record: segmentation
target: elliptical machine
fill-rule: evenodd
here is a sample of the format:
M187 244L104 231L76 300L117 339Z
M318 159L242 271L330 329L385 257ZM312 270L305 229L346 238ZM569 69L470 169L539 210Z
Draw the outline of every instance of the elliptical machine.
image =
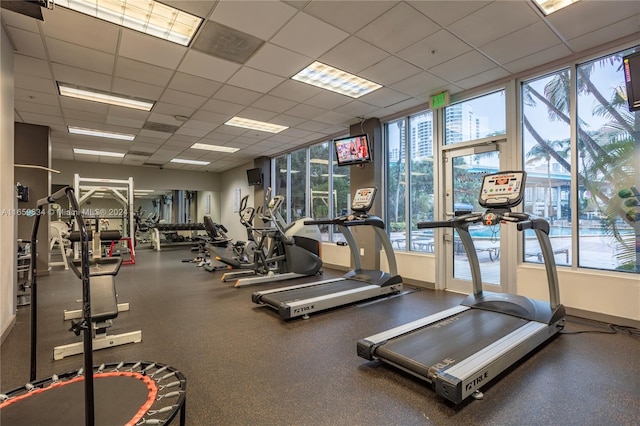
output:
M247 207L246 196L243 200L243 207L240 211L241 222L247 227L248 237L244 252L247 260L240 258L227 258L216 255L216 260L225 263L232 269L240 270L226 273L222 277L223 282L235 281L234 286L237 287L314 275L321 273L322 261L320 257L321 249L321 233L317 226L305 226L303 222L309 218L303 218L288 225L279 212L280 208L284 201L284 197L280 195L270 197L271 187L265 193L266 209ZM258 227L253 225L255 218L261 219L265 223L273 226Z

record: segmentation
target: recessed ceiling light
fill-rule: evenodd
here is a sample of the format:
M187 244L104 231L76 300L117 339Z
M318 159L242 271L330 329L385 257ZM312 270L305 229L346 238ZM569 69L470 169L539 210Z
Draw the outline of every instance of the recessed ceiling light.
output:
M188 46L200 25L203 19L158 2L151 0L127 0L55 0L55 5L60 6L128 28L183 45Z
M285 126L264 122L258 121L250 119L238 117L234 117L223 124L227 125L244 128L272 133L278 133L289 128Z
M115 139L131 141L135 139L135 135L131 134L127 134L91 129L82 128L78 127L68 126L69 133L83 135L99 137Z
M124 153L113 152L103 151L84 149L74 148L73 151L75 154L94 155L100 156L119 157L124 157Z
M57 82L58 88L60 95L75 98L97 102L146 111L150 111L154 105L153 101L128 97L124 95L116 95L94 89L85 88L61 82Z
M179 163L195 165L207 165L211 163L207 161L192 160L184 159L173 158L175 159L170 160L170 162L175 163Z
M381 85L322 63L317 61L290 78L295 80L354 98L358 98L382 87Z
M534 2L545 15L548 15L554 12L564 8L580 0L534 0Z
M240 149L238 148L223 146L214 145L199 143L194 143L191 147L191 148L196 149L206 150L220 152L232 153L236 152Z

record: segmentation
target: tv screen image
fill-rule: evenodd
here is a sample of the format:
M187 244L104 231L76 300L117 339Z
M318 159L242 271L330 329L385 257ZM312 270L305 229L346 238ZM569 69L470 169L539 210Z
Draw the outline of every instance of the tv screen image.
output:
M248 185L251 186L261 185L263 183L262 180L262 169L260 168L255 168L251 169L248 169L247 172Z
M625 81L626 85L628 102L630 111L635 111L640 110L640 51L632 54L628 55L623 58L624 72Z
M334 144L336 155L338 165L342 166L370 162L371 158L370 146L368 137L365 133L361 135L351 136L334 140Z

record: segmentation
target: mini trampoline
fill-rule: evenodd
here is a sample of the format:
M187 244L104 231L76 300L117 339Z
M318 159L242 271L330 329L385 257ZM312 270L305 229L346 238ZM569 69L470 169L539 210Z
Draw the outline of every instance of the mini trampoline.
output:
M171 366L149 362L123 362L106 364L94 367L93 376L95 403L94 424L106 426L125 425L162 425L170 423L180 411L180 424L185 424L186 377ZM83 401L83 384L85 377L83 369L66 373L30 383L0 396L0 422L3 426L18 425L40 425L79 426L85 424L85 405L79 402Z
M38 201L36 211L43 211L44 206L66 196L69 200L72 214L79 229L81 248L80 271L76 270L82 282L82 321L74 325L73 330L83 334L84 363L81 369L36 381L37 327L37 262L31 261L31 302L30 381L26 385L0 395L0 423L4 426L43 425L52 426L97 425L104 426L163 425L172 422L180 411L180 425L185 426L186 377L178 370L167 365L146 361L112 363L93 366L90 266L88 242L89 238L78 202L71 187L67 187ZM31 247L33 253L37 253L37 233L41 215L36 213L32 230Z

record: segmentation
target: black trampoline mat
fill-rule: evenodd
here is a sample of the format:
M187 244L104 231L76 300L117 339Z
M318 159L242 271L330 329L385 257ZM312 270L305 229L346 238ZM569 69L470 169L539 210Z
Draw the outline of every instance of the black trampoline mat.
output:
M62 426L85 425L84 410L84 379L73 381L63 382L58 385L52 385L39 392L32 392L26 397L7 405L0 410L0 425L5 426L51 426L58 425ZM94 375L95 415L95 425L106 426L116 426L125 425L132 420L145 404L150 396L155 397L155 383L145 383L141 374L117 375L108 373Z

